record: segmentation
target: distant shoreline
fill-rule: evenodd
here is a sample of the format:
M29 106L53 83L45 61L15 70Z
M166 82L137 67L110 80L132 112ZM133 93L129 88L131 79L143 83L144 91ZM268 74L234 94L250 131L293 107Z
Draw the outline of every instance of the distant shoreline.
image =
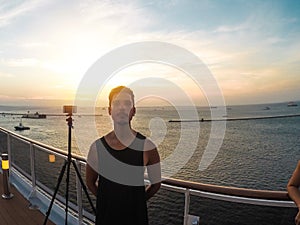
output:
M222 121L228 121L245 120L249 120L266 119L282 118L293 117L300 117L300 114L294 114L292 115L280 115L270 116L252 117L247 117L233 118L215 119L204 119L194 120L190 119L192 120L185 119L187 120L181 119L183 120L177 119L172 119L167 122L205 122Z

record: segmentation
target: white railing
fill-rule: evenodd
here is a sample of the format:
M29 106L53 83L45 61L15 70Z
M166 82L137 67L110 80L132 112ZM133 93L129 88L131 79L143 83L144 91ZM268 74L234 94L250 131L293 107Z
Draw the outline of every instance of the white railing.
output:
M12 166L11 171L11 181L30 202L32 207L38 206L40 210L45 214L54 191L49 185L40 180L46 176L42 173L49 169L48 174L54 175L58 171L63 163L54 164L53 168L49 168L52 164L47 165L43 158L47 158L48 154L54 154L62 163L67 157L67 153L57 148L35 141L12 132L0 127L0 152L7 152ZM188 221L190 204L190 196L194 196L230 202L267 206L280 207L288 207L292 208L296 206L290 199L286 191L277 191L257 190L241 188L219 186L168 178L162 180L162 188L165 189L185 194L184 211L184 225L188 225ZM83 197L81 184L76 175L76 182L73 183L77 190L73 199L76 198L76 202L70 202L69 206L71 210L68 218L69 224L88 224L94 220L94 216L88 208L86 203ZM61 224L65 217L64 213L65 199L61 194L57 194L53 209L55 213L51 213L49 218L56 223ZM72 155L72 159L77 165L82 176L84 175L80 168L85 167L86 161L84 157L76 155ZM22 162L22 159L26 156L28 156L29 163L26 159ZM22 150L22 154L16 155ZM36 168L39 166L41 171Z

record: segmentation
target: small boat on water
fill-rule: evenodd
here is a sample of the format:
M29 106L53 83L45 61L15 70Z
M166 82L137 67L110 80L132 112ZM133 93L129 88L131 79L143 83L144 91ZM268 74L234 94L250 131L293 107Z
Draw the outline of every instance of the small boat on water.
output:
M22 118L26 118L37 119L45 119L46 118L46 114L40 114L37 112L33 114L34 113L29 113L28 111L28 113L23 115Z
M290 102L286 105L289 107L293 107L298 106L295 102Z
M23 126L22 122L20 122L19 125L14 127L15 129L15 130L19 131L24 130L28 130L31 128L29 127Z

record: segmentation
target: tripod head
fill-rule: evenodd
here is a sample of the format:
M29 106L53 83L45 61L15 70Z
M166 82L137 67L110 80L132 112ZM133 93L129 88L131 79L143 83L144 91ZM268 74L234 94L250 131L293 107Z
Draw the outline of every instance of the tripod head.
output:
M74 112L75 114L77 111L77 106L70 105L66 105L64 106L63 107L63 113L67 113L67 116L72 116Z
M63 113L67 113L68 118L66 120L69 127L72 127L72 121L73 121L72 117L73 113L76 113L77 111L77 106L70 105L67 105L63 106Z

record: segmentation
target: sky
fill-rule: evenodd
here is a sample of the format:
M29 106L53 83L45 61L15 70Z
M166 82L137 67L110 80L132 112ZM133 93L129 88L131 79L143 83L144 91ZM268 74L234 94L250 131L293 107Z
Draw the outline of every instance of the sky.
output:
M0 105L28 105L32 104L53 105L65 104L74 101L80 83L94 63L115 49L138 42L156 41L169 43L185 49L198 57L208 69L220 90L226 105L298 101L300 98L300 2L291 0L252 0L210 0L172 0L168 1L160 0L119 0L113 1L79 0L55 1L45 0L12 1L0 0ZM210 94L205 92L193 78L175 66L157 62L149 62L127 66L112 74L99 84L99 105L103 104L109 89L117 85L129 85L136 82L136 96L142 96L139 101L149 104L161 103L184 104L186 94L196 105L206 104ZM149 96L145 98L143 91L149 91Z

